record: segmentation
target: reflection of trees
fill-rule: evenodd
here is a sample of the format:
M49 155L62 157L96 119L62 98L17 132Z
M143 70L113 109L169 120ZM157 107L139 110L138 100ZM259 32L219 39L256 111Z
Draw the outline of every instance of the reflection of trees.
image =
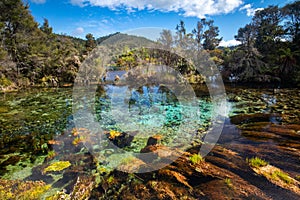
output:
M138 110L138 115L145 115L149 114L150 109L157 106L162 108L158 110L154 109L152 110L153 114L158 115L162 112L165 116L165 121L164 126L171 126L175 124L178 124L181 118L181 114L179 110L178 112L175 107L179 104L178 100L173 92L165 86L160 85L159 87L155 86L151 86L147 85L148 86L143 86L133 90L132 89L128 107L130 111L134 111Z

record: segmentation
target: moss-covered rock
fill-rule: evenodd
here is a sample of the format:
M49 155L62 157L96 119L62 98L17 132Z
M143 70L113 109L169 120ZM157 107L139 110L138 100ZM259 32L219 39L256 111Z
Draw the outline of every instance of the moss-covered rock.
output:
M40 181L30 181L10 180L6 180L0 179L0 195L1 199L5 200L8 199L29 200L41 199L44 194L50 189L50 185L46 185L44 182Z

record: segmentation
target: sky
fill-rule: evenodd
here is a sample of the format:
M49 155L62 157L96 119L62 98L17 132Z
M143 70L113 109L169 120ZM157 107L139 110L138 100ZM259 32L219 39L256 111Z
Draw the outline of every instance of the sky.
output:
M166 29L174 31L176 26L180 20L184 21L188 32L195 28L198 21L202 18L214 20L214 25L218 26L220 37L223 37L222 46L228 46L237 44L234 38L239 28L243 27L250 22L255 11L273 5L284 6L285 4L293 2L293 0L24 0L30 4L30 10L35 19L42 25L44 18L49 20L50 25L55 33L71 35L75 37L84 38L86 34L92 33L96 38L117 32L121 32L125 33L132 32L142 32L142 35L152 39L156 39L162 29Z

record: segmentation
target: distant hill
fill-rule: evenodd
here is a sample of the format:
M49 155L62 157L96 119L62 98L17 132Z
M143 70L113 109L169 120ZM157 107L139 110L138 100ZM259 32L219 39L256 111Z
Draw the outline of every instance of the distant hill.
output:
M111 34L107 36L101 37L96 40L98 45L101 44L111 45L109 44L120 46L125 46L129 48L140 47L144 46L148 46L154 44L155 42L144 37L131 35L121 33L117 32L118 33Z

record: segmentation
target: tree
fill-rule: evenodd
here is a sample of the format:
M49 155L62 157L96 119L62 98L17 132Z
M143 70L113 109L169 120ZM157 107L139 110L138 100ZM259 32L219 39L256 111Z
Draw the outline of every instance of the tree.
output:
M48 35L51 35L52 33L52 27L49 26L49 21L48 20L44 18L44 20L43 24L40 28L42 31Z
M165 49L170 50L172 48L173 44L174 43L172 34L170 30L166 30L164 28L160 34L160 39L159 37L158 41Z
M280 24L282 19L282 15L278 6L270 6L262 10L256 11L256 12L252 20L252 24L255 28L256 32L256 37L255 46L263 55L270 54L270 52L275 53L274 50L276 51L278 48L277 44L280 44L281 41L284 33L283 27Z
M222 39L223 38L217 38L219 34L219 28L213 25L214 21L212 20L208 20L208 21L204 18L201 19L201 20L197 22L197 25L195 29L193 29L192 33L195 37L196 45L197 43L197 48L199 51L202 47L207 50L214 50L219 44Z
M219 35L219 31L218 27L217 27L213 25L214 21L212 20L210 20L206 22L208 29L204 32L203 36L204 40L203 45L204 49L209 50L213 50L218 46L222 39L223 38L217 38Z
M204 32L205 20L205 18L202 18L201 21L198 21L197 24L196 28L192 30L193 35L195 36L195 40L197 44L197 47L198 51L202 48L202 44Z
M284 81L289 82L291 81L291 77L293 77L295 70L296 72L297 64L297 57L299 57L300 53L300 51L293 51L289 48L283 48L279 49L279 64L280 62L279 74L280 78Z
M92 51L96 46L96 41L93 35L94 34L88 33L86 36L86 42L85 46L87 51L88 52Z
M288 36L295 45L295 47L299 49L300 43L300 11L299 13L300 7L300 1L295 1L294 3L288 4L281 9L281 11L285 19L285 31Z
M176 27L177 32L176 32L179 37L180 42L186 35L186 30L184 21L180 20L180 22Z
M246 47L249 48L250 48L254 46L255 40L255 29L252 24L247 24L245 27L241 28L239 28L238 33L235 37L236 40L242 43L240 44Z

